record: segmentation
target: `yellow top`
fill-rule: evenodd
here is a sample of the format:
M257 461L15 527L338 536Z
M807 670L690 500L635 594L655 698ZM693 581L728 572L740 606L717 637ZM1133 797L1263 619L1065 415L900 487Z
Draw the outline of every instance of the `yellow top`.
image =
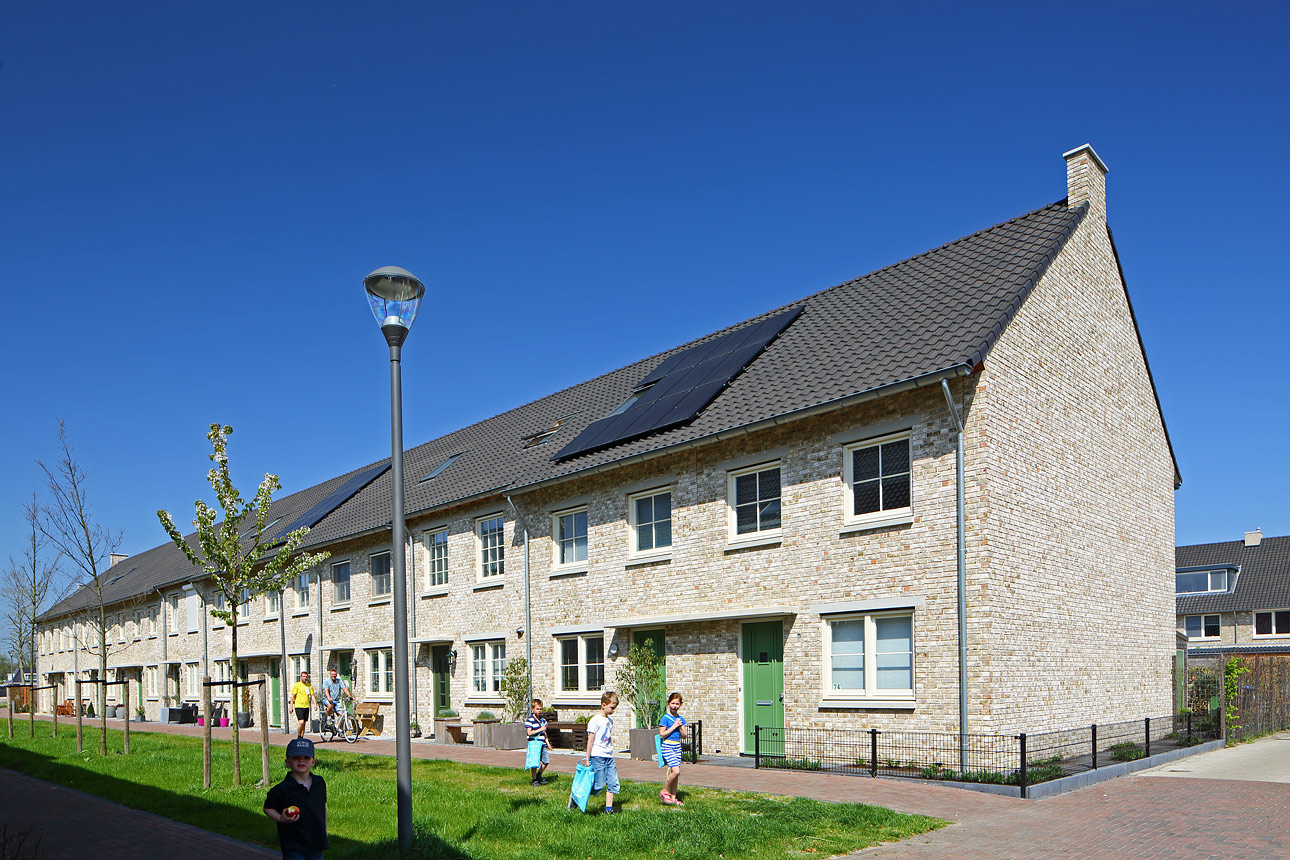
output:
M293 701L293 706L297 708L306 708L310 706L311 699L315 698L313 689L309 684L298 681L291 687L290 694Z

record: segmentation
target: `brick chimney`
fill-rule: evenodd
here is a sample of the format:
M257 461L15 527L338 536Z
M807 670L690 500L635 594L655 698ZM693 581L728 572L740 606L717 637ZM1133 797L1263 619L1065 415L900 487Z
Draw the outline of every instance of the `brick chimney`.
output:
M1105 178L1108 169L1091 145L1086 143L1063 154L1067 164L1068 190L1068 202L1070 207L1074 208L1086 202L1090 202L1090 214L1104 221L1106 217Z
M1244 543L1245 547L1256 547L1260 545L1263 536L1260 528L1257 528L1253 531L1247 531L1244 535Z
M110 567L115 565L128 558L128 554L112 552L109 557L110 563Z

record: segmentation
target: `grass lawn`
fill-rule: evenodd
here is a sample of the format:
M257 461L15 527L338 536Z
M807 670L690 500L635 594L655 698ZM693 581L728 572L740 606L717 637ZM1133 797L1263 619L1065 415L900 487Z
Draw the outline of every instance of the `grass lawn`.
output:
M570 778L556 773L548 787L532 788L523 770L414 759L412 771L418 858L441 860L581 860L588 857L637 858L770 858L829 857L934 829L946 823L933 818L896 813L880 807L706 789L682 790L685 808L662 807L656 785L624 782L617 817L592 815L566 809ZM213 789L201 788L201 740L139 731L131 734L132 755L121 755L121 732L109 730L109 756L99 757L97 729L85 731L85 753L75 753L75 727L60 726L58 739L49 738L49 723L39 723L35 740L28 739L25 725L12 741L0 738L0 765L233 837L276 847L276 828L261 812L265 789L255 785L231 788L231 743L214 743ZM391 758L350 753L320 744L318 771L327 781L331 859L396 857L395 761ZM243 744L243 779L251 782L260 776L259 746ZM281 749L272 750L274 780L284 775ZM587 809L598 811L602 802L594 797Z

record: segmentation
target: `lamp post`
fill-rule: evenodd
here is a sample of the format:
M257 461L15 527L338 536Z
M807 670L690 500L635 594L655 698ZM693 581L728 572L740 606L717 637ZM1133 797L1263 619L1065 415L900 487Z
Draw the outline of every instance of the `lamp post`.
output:
M405 541L401 396L401 347L416 316L425 288L421 281L404 269L392 266L375 270L363 280L370 306L389 346L391 367L392 489L392 538L395 688L397 817L399 854L407 855L412 837L411 754L408 726L410 717L409 694L407 621L404 545Z

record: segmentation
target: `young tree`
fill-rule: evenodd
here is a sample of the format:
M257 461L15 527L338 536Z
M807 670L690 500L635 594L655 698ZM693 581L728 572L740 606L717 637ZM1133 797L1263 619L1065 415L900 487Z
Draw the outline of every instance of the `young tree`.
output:
M13 647L21 656L20 662L37 678L37 617L50 601L60 596L55 591L60 557L56 556L50 561L42 561L41 554L50 541L40 530L40 508L35 493L30 500L22 506L28 532L28 545L24 548L22 562L15 562L11 555L9 567L0 583L0 592L3 596ZM35 700L33 691L30 705L30 733L34 737Z
M269 591L279 591L293 579L329 557L329 552L295 555L309 529L304 527L292 531L280 542L267 540L264 534L273 492L281 488L277 475L266 474L252 500L245 503L231 479L228 462L227 437L234 431L231 426L212 423L207 436L214 451L208 456L216 465L208 471L208 479L223 513L223 521L217 523L218 512L199 498L195 503L195 546L178 531L170 514L163 509L157 512L161 524L177 547L198 567L208 574L216 591L223 595L223 608L210 608L210 614L228 624L231 637L231 667L234 679L238 677L237 612L245 591L251 598ZM233 741L234 785L241 785L239 728L235 719L232 723ZM242 524L250 517L254 526L247 531Z
M38 528L56 550L76 568L74 585L87 590L94 603L87 615L96 638L100 680L106 681L109 646L107 635L107 621L103 597L106 580L105 575L111 564L111 555L120 545L123 533L110 531L95 521L88 501L86 473L79 466L65 428L65 423L59 420L58 440L62 456L53 468L37 460L47 479L51 501L41 507ZM106 688L99 683L100 753L106 756ZM93 643L86 642L76 644L94 652Z

